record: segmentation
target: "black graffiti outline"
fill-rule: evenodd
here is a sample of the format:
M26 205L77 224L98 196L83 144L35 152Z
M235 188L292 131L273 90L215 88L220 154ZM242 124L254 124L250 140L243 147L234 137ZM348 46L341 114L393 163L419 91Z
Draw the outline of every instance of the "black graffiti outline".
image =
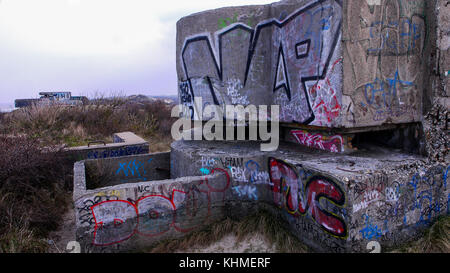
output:
M308 39L306 40L296 44L295 46L296 54L296 58L299 59L307 57L309 54L311 46L311 39ZM299 54L298 50L299 46L301 46L305 45L306 43L307 48L306 53L300 54Z
M274 83L273 92L275 92L284 87L289 100L291 100L291 92L289 78L288 76L286 62L282 43L281 41L280 43L278 55L277 62L276 68L277 66ZM278 84L278 78L280 65L280 61L284 62L283 63L283 74L284 80L283 84Z
M253 29L241 23L238 23L224 31L220 31L217 35L218 45L219 62L220 66L217 62L217 55L211 45L210 38L206 35L201 35L186 39L183 46L181 53L182 62L186 79L189 83L189 88L193 97L195 97L193 90L191 79L189 76L184 55L189 44L201 41L205 41L212 58L217 74L222 82L223 80L223 65L222 42L222 36L223 36L237 29L241 29L250 33L249 46L249 51L247 59L246 69L245 73L244 86L246 85L250 69L251 64L259 38L262 29L274 26L281 29L286 25L299 16L309 10L321 5L330 0L317 0L317 1L307 6L300 9L281 22L276 19L272 19L265 23L259 24ZM309 110L311 116L302 122L294 121L293 122L307 125L311 123L315 120L315 115L310 102L306 86L306 82L323 80L326 78L329 67L338 43L342 25L342 20L340 20L333 38L330 51L328 55L321 75L306 77L301 78L303 89ZM216 105L220 105L215 94L210 77L206 76L205 78L208 82L211 94ZM342 0L334 0L341 8L342 11ZM290 97L290 87L286 89L289 99ZM308 41L306 40L299 43L305 43ZM308 45L308 56L310 50ZM282 47L282 43L281 41L280 47ZM275 75L275 83L276 79L277 75Z

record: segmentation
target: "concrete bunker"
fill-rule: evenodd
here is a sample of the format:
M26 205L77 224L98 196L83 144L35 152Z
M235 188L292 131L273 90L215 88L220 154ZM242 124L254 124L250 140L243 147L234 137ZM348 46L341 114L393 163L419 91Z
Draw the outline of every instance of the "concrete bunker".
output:
M77 216L77 237L86 252L138 250L166 238L174 238L196 230L227 216L238 218L262 208L271 211L275 218L285 221L294 235L314 250L324 252L364 252L369 241L378 241L384 249L397 246L417 238L422 230L440 216L450 213L450 191L448 183L449 160L432 161L424 157L424 111L426 107L429 69L425 69L428 61L423 56L431 51L425 37L434 35L425 23L425 14L435 12L433 5L427 6L423 0L407 1L384 1L374 6L359 0L302 0L298 1L283 1L270 5L226 8L194 14L181 19L177 25L177 67L180 103L190 110L184 115L194 120L207 120L198 113L204 105L196 105L194 98L201 97L205 105L280 105L282 143L277 152L261 152L258 142L179 141L173 143L171 153L83 161L75 164L75 184L74 199ZM142 167L138 161L153 164L147 173L135 170ZM107 176L116 174L121 176L111 179Z

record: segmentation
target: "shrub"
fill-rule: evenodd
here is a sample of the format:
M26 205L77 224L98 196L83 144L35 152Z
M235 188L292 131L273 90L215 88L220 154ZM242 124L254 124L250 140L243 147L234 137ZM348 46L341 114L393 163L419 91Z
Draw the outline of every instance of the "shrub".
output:
M0 136L0 149L2 153L0 160L0 251L7 252L25 251L30 252L43 252L45 244L40 243L39 238L44 237L51 231L57 229L62 220L62 217L68 203L68 193L72 187L72 163L58 150L44 150L32 138L22 137L10 137Z

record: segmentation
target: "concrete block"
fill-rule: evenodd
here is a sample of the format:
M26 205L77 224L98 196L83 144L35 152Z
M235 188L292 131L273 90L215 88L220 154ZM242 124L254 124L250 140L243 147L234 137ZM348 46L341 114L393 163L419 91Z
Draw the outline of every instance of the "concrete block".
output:
M134 155L143 154L149 153L149 145L147 141L138 136L131 132L124 132L120 133L113 134L113 143L96 144L94 145L83 146L66 149L67 153L72 155L76 160L93 159L110 158Z
M296 1L283 1L263 6L230 7L197 13L183 18L177 24L177 67L180 101L190 109L187 115L194 119L208 119L199 115L206 105L218 105L222 108L226 105L280 105L280 118L282 122L330 128L356 128L416 122L421 120L422 110L424 59L422 55L426 45L425 0L380 1L380 5L369 5L367 1L355 0L300 0ZM202 106L194 103L194 97L202 97Z
M352 150L352 137L361 133L396 129L392 137L407 151L417 153L420 123L424 120L422 111L435 102L448 110L448 93L443 78L448 52L447 33L441 28L437 30L438 41L435 49L425 37L429 37L433 24L427 26L425 22L437 2L437 21L448 21L444 12L438 11L445 1L403 0L394 1L326 0L289 0L266 5L225 8L198 13L182 18L177 25L177 67L180 102L189 108L187 115L196 120L208 120L199 114L206 105L217 105L223 110L224 105L280 105L283 140L291 143L282 143L276 152L261 152L259 142L238 142L179 141L173 143L171 153L165 153L83 161L75 164L74 187L74 200L77 216L77 236L85 252L122 252L142 249L165 239L181 237L226 217L241 218L261 209L269 210L277 220L284 221L295 236L314 250L322 252L367 252L368 243L379 242L383 251L416 239L437 217L450 213L450 191L447 180L450 166L446 157L439 161L392 149L373 146L369 141L359 150ZM434 51L443 53L434 60L439 68L434 72L440 79L426 79L424 55ZM125 134L115 134L113 147L127 144L132 136ZM445 86L437 91L426 90L430 85ZM193 97L202 97L202 104L196 104ZM147 145L134 138L135 145ZM439 117L445 126L449 120Z

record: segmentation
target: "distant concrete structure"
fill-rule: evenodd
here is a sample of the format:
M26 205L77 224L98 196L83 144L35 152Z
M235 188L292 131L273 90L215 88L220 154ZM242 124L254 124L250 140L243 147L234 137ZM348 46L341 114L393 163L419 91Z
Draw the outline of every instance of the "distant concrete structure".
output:
M26 107L34 105L42 106L49 105L79 105L87 104L88 100L87 97L81 96L72 96L70 92L39 92L40 98L38 99L19 99L15 100L15 107L18 108Z

